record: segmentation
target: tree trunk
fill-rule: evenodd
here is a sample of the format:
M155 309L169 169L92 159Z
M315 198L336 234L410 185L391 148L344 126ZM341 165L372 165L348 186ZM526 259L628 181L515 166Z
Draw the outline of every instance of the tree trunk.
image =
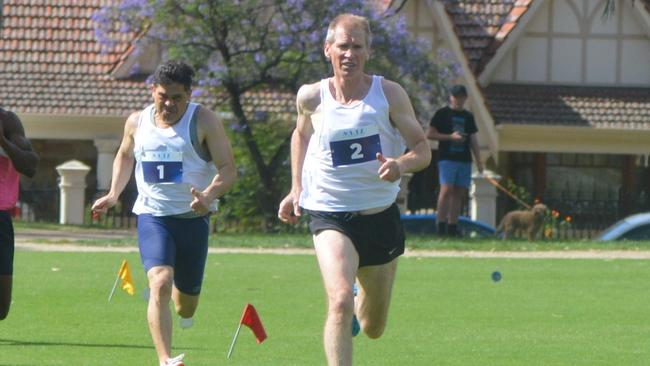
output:
M286 156L290 146L291 134L286 138L276 151L269 164L265 162L259 147L253 135L247 118L243 110L240 99L240 94L231 92L231 108L242 130L243 137L251 157L253 160L261 183L264 189L259 193L260 205L264 222L263 230L270 231L277 222L277 208L283 192L281 192L276 179L278 169L282 167L282 162Z

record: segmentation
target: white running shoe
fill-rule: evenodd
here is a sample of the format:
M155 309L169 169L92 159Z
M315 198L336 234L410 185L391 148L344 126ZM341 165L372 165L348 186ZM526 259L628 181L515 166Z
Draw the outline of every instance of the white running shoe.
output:
M187 318L179 317L179 324L182 329L187 329L193 326L193 318Z
M167 359L163 365L160 366L185 366L185 365L182 361L184 357L184 354L181 354L177 356L176 357Z

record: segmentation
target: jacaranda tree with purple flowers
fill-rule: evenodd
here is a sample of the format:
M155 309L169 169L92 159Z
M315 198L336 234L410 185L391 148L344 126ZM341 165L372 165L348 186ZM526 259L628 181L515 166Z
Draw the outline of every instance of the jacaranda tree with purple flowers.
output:
M278 116L248 109L243 98L265 90L295 94L300 86L330 75L330 65L322 53L327 24L339 13L353 13L365 16L369 19L373 33L372 56L367 65L367 71L399 82L409 93L418 114L424 122L444 100L444 85L455 76L452 67L433 62L431 48L425 42L411 39L402 16L378 8L379 1L347 0L116 0L116 5L102 9L94 15L98 40L110 48L113 35L128 33L143 35L138 44L143 46L153 41L162 46L165 59L185 59L197 69L199 82L196 89L203 99L215 100L215 108L232 113L235 122L231 125L235 142L242 141L252 165L240 168L240 182L251 185L244 189L235 189L232 194L247 192L250 209L248 215L260 212L267 229L275 222L277 204L288 189L288 154L294 116L278 122Z

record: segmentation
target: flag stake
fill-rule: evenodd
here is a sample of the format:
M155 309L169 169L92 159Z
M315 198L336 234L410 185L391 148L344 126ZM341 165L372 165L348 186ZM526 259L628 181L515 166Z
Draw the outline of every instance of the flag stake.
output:
M119 272L113 286L108 299L108 302L110 302L114 294L115 290L117 286L117 284L120 278L120 275Z
M237 339L240 332L241 326L242 326L241 321L238 326L232 342L229 350L227 355L227 359L230 359L232 353Z

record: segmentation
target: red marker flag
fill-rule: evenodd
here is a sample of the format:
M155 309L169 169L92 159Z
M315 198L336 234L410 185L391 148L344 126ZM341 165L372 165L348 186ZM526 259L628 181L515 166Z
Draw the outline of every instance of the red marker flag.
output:
M245 308L239 323L234 337L227 355L227 358L230 359L232 353L237 339L242 325L245 325L250 328L253 332L256 338L258 344L262 343L267 337L266 333L259 317L254 307L250 304L246 304Z
M255 309L252 304L247 304L244 310L240 323L249 327L254 333L258 344L262 343L267 337L266 333L259 317Z

